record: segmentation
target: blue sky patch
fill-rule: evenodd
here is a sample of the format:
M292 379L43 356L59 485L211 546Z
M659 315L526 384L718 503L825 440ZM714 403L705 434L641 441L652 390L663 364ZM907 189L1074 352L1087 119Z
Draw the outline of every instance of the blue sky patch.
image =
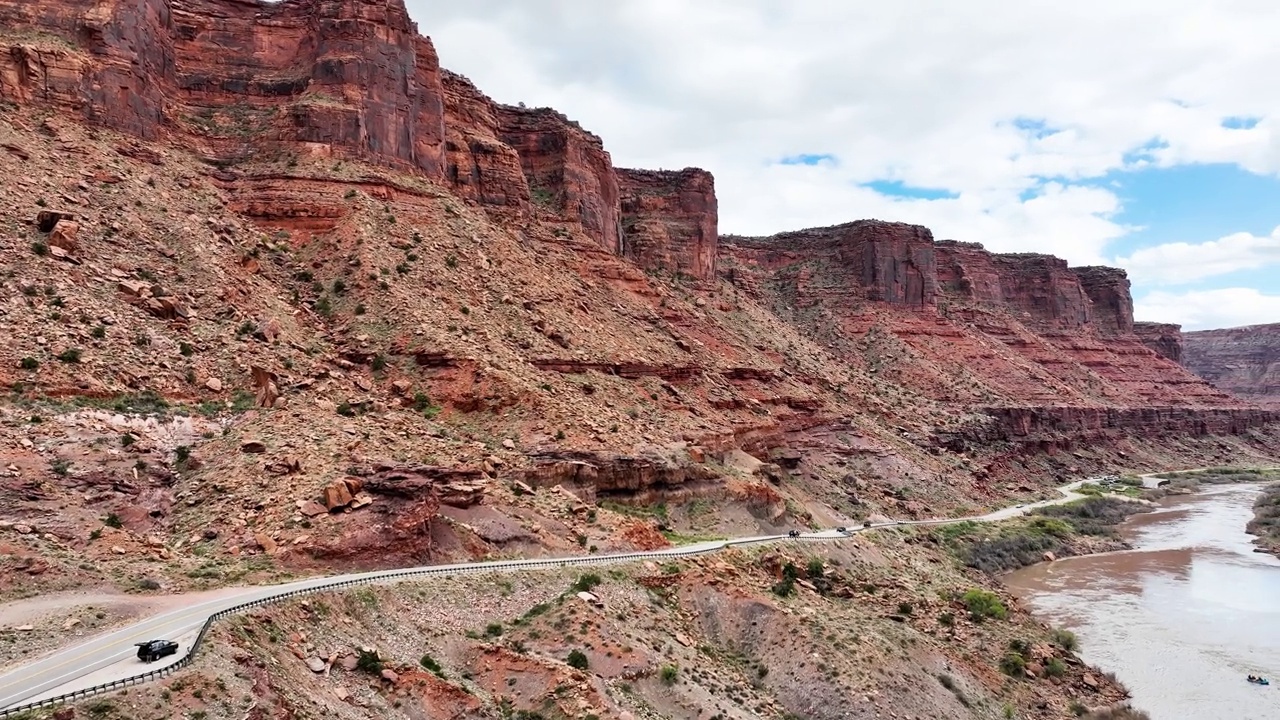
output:
M805 165L812 166L824 163L835 163L836 157L831 154L798 154L782 158L779 162L784 165Z
M896 197L914 199L936 200L958 198L958 194L942 189L917 187L907 185L900 181L877 180L861 185L881 194Z
M1012 126L1023 132L1028 134L1037 139L1043 138L1061 131L1059 128L1050 127L1044 119L1025 117L1017 117L1011 122Z
M1222 127L1230 129L1251 129L1257 126L1260 120L1258 117L1238 116L1224 118L1221 123Z
M1268 236L1280 222L1280 178L1252 174L1233 164L1194 164L1175 167L1113 172L1095 183L1119 195L1123 210L1112 219L1122 224L1141 227L1108 245L1107 252L1110 257L1126 257L1141 248L1176 242L1199 244L1240 232L1247 232L1257 236ZM1192 285L1201 289L1244 285L1255 287L1265 293L1280 292L1280 279L1273 268L1208 278Z

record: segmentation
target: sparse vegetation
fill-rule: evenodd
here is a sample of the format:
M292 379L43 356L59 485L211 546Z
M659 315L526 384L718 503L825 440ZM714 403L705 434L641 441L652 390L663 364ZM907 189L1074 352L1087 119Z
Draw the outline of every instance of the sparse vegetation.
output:
M1003 619L1007 616L1007 610L996 594L986 590L975 588L965 592L961 599L971 617L975 621L981 621L988 618Z
M568 655L566 661L569 666L581 670L587 670L589 666L589 662L587 656L578 649L574 649Z
M62 362L71 364L80 363L82 359L82 351L78 348L68 348L60 353L57 357L58 360Z

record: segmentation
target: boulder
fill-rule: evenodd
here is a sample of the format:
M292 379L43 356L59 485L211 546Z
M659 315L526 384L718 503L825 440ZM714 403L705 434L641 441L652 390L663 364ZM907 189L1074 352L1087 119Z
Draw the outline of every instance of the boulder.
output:
M353 501L353 497L346 483L341 481L337 481L325 487L323 491L324 504L330 512L346 507Z
M79 224L70 220L60 220L51 231L48 240L49 247L60 248L71 254L77 252L79 248L78 240Z

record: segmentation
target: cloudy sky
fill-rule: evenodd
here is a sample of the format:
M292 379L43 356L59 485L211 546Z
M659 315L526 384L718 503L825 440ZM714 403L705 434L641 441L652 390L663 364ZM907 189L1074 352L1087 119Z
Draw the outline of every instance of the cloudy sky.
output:
M895 2L823 0L406 0L421 30L435 41L443 65L467 76L499 102L555 107L602 137L617 166L659 168L703 167L715 173L722 232L756 235L868 217L926 224L939 237L981 242L994 251L1046 251L1078 264L1117 264L1130 271L1139 319L1181 322L1187 330L1280 321L1280 22L1280 3L1273 0L1018 0L899 0Z

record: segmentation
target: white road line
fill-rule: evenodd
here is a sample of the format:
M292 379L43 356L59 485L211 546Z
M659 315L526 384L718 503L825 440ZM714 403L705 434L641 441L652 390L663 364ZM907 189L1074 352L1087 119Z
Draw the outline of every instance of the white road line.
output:
M700 543L656 551L554 558L539 558L428 566L307 579L275 586L246 587L243 592L171 611L51 654L0 676L0 691L26 683L25 688L0 699L0 718L17 710L17 704L56 689L68 692L87 688L75 686L74 681L109 666L134 653L132 643L163 635L177 636L202 626L212 615L227 609L296 591L323 591L344 584L372 582L394 582L443 575L611 564L666 557L685 557L718 551L733 546L793 539L816 540L837 540L862 531L898 526L951 524L965 521L982 522L1008 519L1039 507L1063 503L1083 497L1073 492L1078 486L1099 478L1088 478L1057 488L1064 497L992 512L986 515L961 518L890 522L851 527L844 533L832 530L803 533L794 538L787 535L758 536ZM59 675L50 677L48 673L100 652L112 652ZM145 672L161 669L182 661L184 656L178 654L170 664L146 668ZM131 649L120 651L110 651L127 640ZM62 660L56 664L44 666L54 660ZM28 685L35 678L38 685Z

